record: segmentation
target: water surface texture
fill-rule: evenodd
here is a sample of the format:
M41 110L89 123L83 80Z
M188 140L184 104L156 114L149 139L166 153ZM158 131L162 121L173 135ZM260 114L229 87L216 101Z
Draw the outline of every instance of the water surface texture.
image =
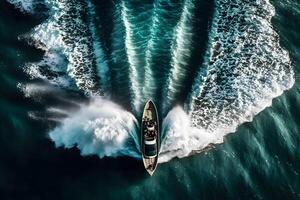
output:
M299 115L299 54L299 30L300 4L295 0L270 1L266 0L217 0L213 1L195 0L168 1L164 0L129 1L121 0L110 1L98 0L8 0L0 2L0 67L1 71L0 126L0 175L0 195L5 199L201 199L300 199ZM148 177L144 171L141 161L139 125L144 103L151 98L156 103L160 118L162 141L158 168L153 177Z

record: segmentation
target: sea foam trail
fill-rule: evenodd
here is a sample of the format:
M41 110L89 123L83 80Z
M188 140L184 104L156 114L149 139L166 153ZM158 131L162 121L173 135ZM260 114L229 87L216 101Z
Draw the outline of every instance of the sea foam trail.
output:
M147 44L145 57L146 59L146 64L144 74L144 82L142 90L143 96L143 103L147 100L151 99L155 102L157 102L158 109L160 110L160 103L161 99L162 87L161 83L163 83L166 77L166 74L169 70L169 65L171 61L170 54L171 54L170 45L171 45L174 33L174 27L180 18L180 12L182 8L182 2L180 1L175 3L159 0L153 2L153 10L151 20L150 32L150 36L149 40Z
M63 55L66 59L68 64L66 69L62 68L61 71L65 70L64 76L66 73L74 82L77 88L88 94L102 94L99 83L99 79L97 76L95 61L95 56L93 50L93 39L88 26L87 25L88 11L86 2L83 0L77 1L73 0L61 1L56 0L52 1L45 0L46 6L50 9L49 13L50 17L46 22L41 24L35 28L29 36L30 41L37 47L46 51L46 59L50 59L47 55L51 52L51 54L57 54L58 57ZM43 72L42 65L38 64L36 66L32 65L34 71L38 71L42 74L47 73L46 80L51 76L51 65L49 68L48 72ZM31 68L30 67L26 69L30 73ZM42 76L36 77L41 78Z
M159 158L160 163L168 161L175 157L181 158L189 155L195 152L203 149L210 144L214 143L214 144L223 142L223 137L217 137L206 130L197 128L192 125L189 117L187 113L180 106L176 106L171 110L163 120L162 128L163 138Z
M28 13L32 13L30 14L34 13L35 2L37 1L31 0L7 0L8 2L12 4L17 8L21 10L23 12Z
M101 83L101 88L104 93L104 94L109 95L111 90L111 83L110 74L107 57L104 52L103 48L103 44L102 46L99 34L100 35L97 30L97 27L95 26L96 22L95 23L96 14L95 7L92 1L87 1L87 5L89 22L89 29L91 33L93 44L93 48L96 65L97 77L100 77Z
M126 3L123 1L121 5L122 9L122 19L124 24L125 30L125 41L126 51L128 59L129 65L129 77L131 85L132 103L133 101L132 109L133 109L135 113L139 113L141 108L141 103L140 99L142 98L141 89L141 78L142 74L139 73L139 68L142 68L141 63L139 59L139 54L138 49L134 42L134 26L130 21L130 17L129 10L126 6Z
M138 116L141 105L145 99L153 97L158 102L158 108L171 105L187 80L187 67L192 51L194 56L192 37L195 31L189 23L194 17L193 1L187 0L183 3L173 3L169 1L155 1L152 18L148 18L150 27L140 27L147 33L145 37L139 36L139 21L143 22L143 12L137 13L129 1L122 1L113 5L112 23L112 32L104 34L112 36L106 42L104 55L96 21L95 10L91 2L83 0L44 0L49 8L49 19L35 28L29 36L32 43L45 51L44 59L37 63L26 64L25 70L31 77L45 80L52 85L77 91L78 89L89 94L102 94L102 86L109 88L109 81L112 85L111 93L119 98L132 103L132 112ZM252 119L254 115L272 103L272 99L291 87L294 82L292 69L288 54L279 45L278 37L270 23L275 11L267 0L217 0L204 61L200 67L184 109L177 107L170 110L162 124L162 138L160 162L164 162L176 157L183 157L205 149L208 145L222 142L225 135L235 130L238 125ZM47 111L52 120L63 120L61 126L56 127L50 134L50 138L59 146L71 147L76 146L81 150L83 155L96 154L101 157L124 155L139 157L138 123L134 116L115 104L99 98L93 98L90 104L80 104L80 109L72 112L58 109L52 105ZM26 84L20 86L25 95L40 102L54 88L37 84ZM166 87L159 86L166 81ZM135 40L139 37L140 43ZM141 77L145 77L144 83Z
M146 63L144 73L144 79L142 91L143 95L143 103L150 99L154 100L155 102L159 101L161 88L158 84L162 82L165 78L165 74L168 70L170 59L169 60L170 51L169 47L172 41L173 32L176 22L180 16L179 11L181 7L181 3L168 3L164 1L159 0L154 2L151 20L150 32L150 36L146 47L145 60Z
M68 117L63 120L60 125L49 133L51 139L55 142L56 146L63 146L67 148L71 148L76 146L80 150L82 155L97 155L101 158L105 156L128 156L140 158L140 153L136 150L140 148L134 144L139 144L136 134L137 122L132 114L124 110L119 106L111 102L98 98L94 98L89 105L84 105L77 111L68 113Z
M63 42L60 36L59 29L56 24L56 23L49 19L48 21L39 25L29 34L22 36L37 47L43 49L45 52L44 57L41 61L34 63L29 63L25 64L24 71L29 75L31 79L41 79L59 87L73 88L77 88L74 80L69 76L68 71L68 60L63 52L64 48Z
M186 0L184 4L183 10L179 21L175 29L175 33L174 40L171 47L172 51L172 55L171 66L168 77L167 77L163 92L165 98L163 98L163 108L164 114L168 110L180 92L184 89L185 85L185 81L186 81L188 77L189 71L188 64L189 66L189 60L191 56L192 47L193 25L192 27L193 14L195 11L195 6L192 0Z
M128 60L126 52L126 48L124 42L125 32L125 28L122 19L120 6L117 4L113 4L113 13L112 18L113 22L111 36L110 34L111 40L111 46L110 61L110 65L112 89L111 93L116 94L117 98L120 97L126 100L127 107L131 107L131 103L130 94L131 90L130 88L131 86L129 78Z
M156 100L153 98L157 89L154 78L154 75L152 61L153 63L152 57L152 53L155 49L155 41L157 37L159 37L160 17L159 10L161 9L158 1L155 1L154 3L152 15L151 20L150 36L149 40L147 44L145 55L145 62L146 62L145 66L143 87L142 91L143 97L145 99L141 100L144 102L148 100L149 99L151 99Z
M28 74L31 79L40 79L45 80L51 84L58 87L67 89L72 90L77 87L76 86L76 85L72 78L68 75L67 70L67 64L68 66L66 59L63 55L56 52L49 51L44 54L44 55L43 59L41 61L33 63L29 63L25 64L24 69L24 71Z
M176 127L175 121L187 121L186 117L181 120L172 119L172 114L168 114L165 126L171 127L166 130L166 138L162 147L162 154L168 155L161 159L163 161L175 157L167 151L174 151L177 157L187 156L195 150L201 150L210 143L221 142L224 135L234 131L238 125L244 122L249 121L259 112L272 103L272 98L279 96L285 90L291 88L294 82L292 66L287 52L280 47L278 36L273 29L271 23L271 19L275 12L274 9L268 1L254 1L250 0L230 1L220 0L215 3L217 11L213 19L216 27L212 29L214 32L210 34L212 43L211 49L207 49L209 57L207 69L207 76L200 86L198 85L198 94L193 99L189 115L190 123L187 129L196 134L189 134ZM210 133L210 142L202 143L198 136L203 133ZM199 80L195 82L199 84Z
M191 115L194 126L206 128L210 130L223 129L229 127L235 128L240 123L251 120L253 116L271 102L271 99L279 95L285 90L290 88L294 82L292 69L288 54L279 45L278 36L272 28L271 22L271 18L274 14L275 10L268 1L247 1L245 0L236 2L218 1L216 6L218 10L217 29L212 39L213 46L210 50L207 81L201 86L201 92L195 98Z
M187 112L191 111L193 104L193 102L196 96L202 93L202 91L203 87L201 87L207 79L208 68L210 61L210 56L214 54L213 53L215 48L215 44L213 44L213 39L218 28L218 22L219 10L215 8L212 18L211 22L209 27L208 40L206 48L207 49L204 55L203 63L198 69L196 72L195 78L191 90L187 96L186 102L184 106L184 107Z

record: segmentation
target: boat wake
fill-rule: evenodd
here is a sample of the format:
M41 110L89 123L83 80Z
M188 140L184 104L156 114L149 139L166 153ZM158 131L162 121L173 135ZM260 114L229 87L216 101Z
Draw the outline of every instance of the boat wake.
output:
M20 0L7 0L22 11L34 15L38 2L44 4L48 9L48 19L28 33L19 37L45 52L43 60L35 63L26 63L24 70L34 83L21 83L20 87L24 91L26 98L43 99L42 93L53 93L53 87L62 91L83 94L89 103L79 103L76 110L64 110L51 105L46 109L59 113L61 117L57 126L50 131L49 135L56 145L69 148L75 146L81 150L82 155L96 154L100 157L107 156L125 156L140 157L138 122L144 103L151 98L158 106L158 111L162 121L162 140L159 162L165 162L175 157L184 157L203 150L211 145L223 142L223 137L229 133L234 132L239 125L247 121L251 121L254 116L272 103L272 99L280 95L294 84L294 74L288 53L279 44L279 37L272 27L271 18L275 15L275 10L268 0L216 0L214 3L190 0L183 0L176 3L161 1L142 3L133 3L129 1L102 2L90 0L46 0L42 1ZM34 81L40 81L52 87L45 87ZM207 17L202 19L198 13L206 13ZM32 112L31 117L37 116Z
M81 105L81 108L75 112L67 114L71 117L66 118L61 121L61 125L57 127L49 133L50 138L55 142L56 146L64 146L67 148L76 147L81 150L81 155L88 155L93 154L97 155L101 158L105 156L130 156L140 158L140 155L137 151L138 147L133 144L138 144L137 131L137 121L132 114L124 110L119 106L109 101L97 98L92 100L89 105Z

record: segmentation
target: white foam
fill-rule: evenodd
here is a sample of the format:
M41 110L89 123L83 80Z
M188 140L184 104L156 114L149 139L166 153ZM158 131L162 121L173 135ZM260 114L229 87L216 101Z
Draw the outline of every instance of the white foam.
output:
M63 108L49 107L48 109L47 107L47 112L52 113L65 115L69 115L71 113L69 113L64 109Z
M18 86L19 89L23 92L25 97L28 98L34 98L38 100L38 102L40 98L40 94L44 93L48 93L55 90L47 85L45 85L34 83L23 84L19 83Z
M255 115L266 107L271 105L273 99L294 84L293 73L288 55L279 45L278 37L272 27L271 18L274 14L274 9L267 0L238 0L234 1L218 0L216 4L216 12L214 17L204 64L200 69L206 69L206 73L199 73L191 95L192 102L190 106L191 112L187 114L181 107L176 107L171 110L163 121L162 125L164 138L162 142L159 162L165 162L175 157L182 157L187 156L196 151L201 151L210 144L223 142L223 137L227 134L234 131L241 123L252 120ZM96 73L104 80L108 70L104 59L101 45L95 34L94 22L85 23L80 14L87 12L86 8L74 0L61 1L57 0L45 0L51 11L50 17L47 21L34 29L31 36L33 41L36 46L46 51L44 58L41 62L28 64L25 71L33 78L43 79L54 85L66 88L74 82L77 87L85 92L94 93L94 89L101 90L97 84ZM126 155L136 157L140 157L138 152L139 146L136 129L137 121L134 116L117 105L106 100L96 98L88 105L81 105L80 111L66 112L52 108L47 109L69 116L62 121L62 125L50 132L50 137L57 146L63 146L69 148L76 146L80 149L83 155L96 154L100 157ZM126 87L127 70L131 84L133 107L133 112L138 113L143 98L142 94L149 95L142 91L139 68L141 64L139 48L134 40L134 24L131 20L131 12L123 2L114 13L112 40L112 67L116 72L116 85L120 87ZM180 83L185 79L186 73L184 67L190 55L190 41L192 29L189 25L189 18L192 18L191 2L186 0L180 20L175 28L175 37L172 56L172 68L167 88L169 92L167 98L172 99L180 88ZM159 29L168 23L157 23L158 17L154 15L151 32L153 39L149 41L145 54L146 78L153 75L150 69L154 49L159 47L160 42L155 41ZM46 93L53 89L47 86L34 84L26 84L20 87L24 92L26 97L39 98L41 93ZM155 91L149 82L145 81L147 87L154 95ZM95 15L92 6L88 3L90 15ZM74 8L79 18L69 15ZM98 72L94 67L93 62L95 58L98 65ZM44 72L44 66L56 76ZM168 35L164 37L171 41L170 31L166 31ZM64 62L64 56L68 61L68 66Z
M62 125L50 132L50 138L55 142L56 146L63 146L67 148L70 148L75 146L81 150L81 154L84 155L96 154L101 158L105 156L116 156L125 155L139 158L140 154L135 150L140 147L131 147L128 144L129 140L133 140L136 134L135 130L137 122L132 114L124 110L119 106L111 102L98 98L92 101L89 105L82 105L81 110L69 114L70 117L67 118L62 121Z
M96 13L94 4L88 0L87 4L89 12L89 27L92 35L93 41L93 46L96 64L97 66L97 74L101 81L102 89L104 92L104 94L109 95L109 91L111 88L110 81L111 81L109 72L109 68L107 60L103 50L103 47L100 40L100 37L97 31L95 24L94 18L96 17Z
M49 19L45 22L37 26L30 34L31 41L35 46L44 50L49 54L55 52L64 55L68 62L67 68L64 69L68 78L64 80L59 80L67 82L73 79L78 89L79 89L88 94L101 94L101 89L98 84L96 65L96 57L94 53L93 39L88 26L85 21L85 15L88 15L87 5L84 2L72 0L64 1L53 0L55 1L46 0L45 2L49 9ZM49 77L40 72L41 73L36 73L37 78L47 79ZM72 16L75 12L77 13L76 17ZM44 58L48 59L47 54ZM60 86L63 87L68 83ZM35 74L32 72L31 76ZM34 70L28 70L29 72Z
M21 10L22 12L29 13L33 13L34 11L34 0L7 0L8 2L12 4L17 8Z
M231 132L234 132L239 125L247 121L251 121L256 114L272 104L272 99L282 94L284 90L291 88L294 83L293 72L292 66L287 52L280 47L278 36L274 30L271 23L271 19L275 12L274 9L268 1L264 0L248 1L249 0L231 1L220 0L216 2L217 10L214 17L210 41L212 44L209 48L204 66L207 71L207 76L204 78L199 75L193 88L194 95L190 114L191 126L209 133L219 142L223 136ZM185 155L189 155L192 150L202 150L195 145L193 149L186 147ZM182 141L190 141L189 136ZM194 140L197 142L197 136Z
M41 24L36 27L35 27L30 36L32 39L36 47L40 48L46 51L53 50L53 49L58 50L64 50L64 43L61 36L61 33L56 21L52 18L51 18L46 21L46 22Z
M175 34L171 48L172 50L172 57L170 73L169 73L166 84L164 87L164 94L163 103L164 107L163 108L164 112L169 109L172 102L176 97L182 90L184 86L184 81L186 81L189 69L187 68L189 59L191 57L193 29L192 22L195 10L195 7L192 1L187 0L184 4L183 10L179 21L175 28Z
M150 34L145 53L145 64L144 79L143 90L142 88L143 99L140 100L144 102L153 97L157 88L155 84L153 68L152 63L153 61L152 52L155 48L155 39L160 36L158 36L159 32L160 19L159 10L160 9L158 1L156 1L155 3L154 1L154 6L151 21L151 27Z
M175 157L181 158L191 154L195 150L200 150L208 146L209 144L214 143L214 144L223 142L223 136L218 134L209 132L204 129L200 129L192 126L190 119L188 115L180 106L176 106L171 110L163 121L163 127L162 131L165 136L164 140L162 141L160 154L159 157L159 162L166 162Z
M132 106L135 113L139 113L141 108L141 103L140 99L142 98L141 95L141 84L139 80L141 75L140 75L138 71L139 65L139 61L137 49L133 41L133 25L130 23L129 18L129 10L126 6L126 2L122 2L122 19L124 24L125 30L125 43L127 56L129 64L129 77L131 85L132 100L133 104Z
M67 75L67 64L66 62L60 53L56 52L47 51L41 61L34 63L27 63L24 68L24 71L29 75L31 79L36 79L38 78L50 83L54 86L60 87L61 88L72 89L76 89L76 87L74 83L71 78Z

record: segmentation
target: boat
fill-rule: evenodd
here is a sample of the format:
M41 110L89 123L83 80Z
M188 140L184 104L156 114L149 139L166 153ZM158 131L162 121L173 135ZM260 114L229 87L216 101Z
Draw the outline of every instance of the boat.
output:
M150 100L148 101L147 101L144 107L142 118L141 127L141 149L144 166L147 172L152 176L157 167L158 159L160 144L159 123L159 120L157 110L155 104Z

